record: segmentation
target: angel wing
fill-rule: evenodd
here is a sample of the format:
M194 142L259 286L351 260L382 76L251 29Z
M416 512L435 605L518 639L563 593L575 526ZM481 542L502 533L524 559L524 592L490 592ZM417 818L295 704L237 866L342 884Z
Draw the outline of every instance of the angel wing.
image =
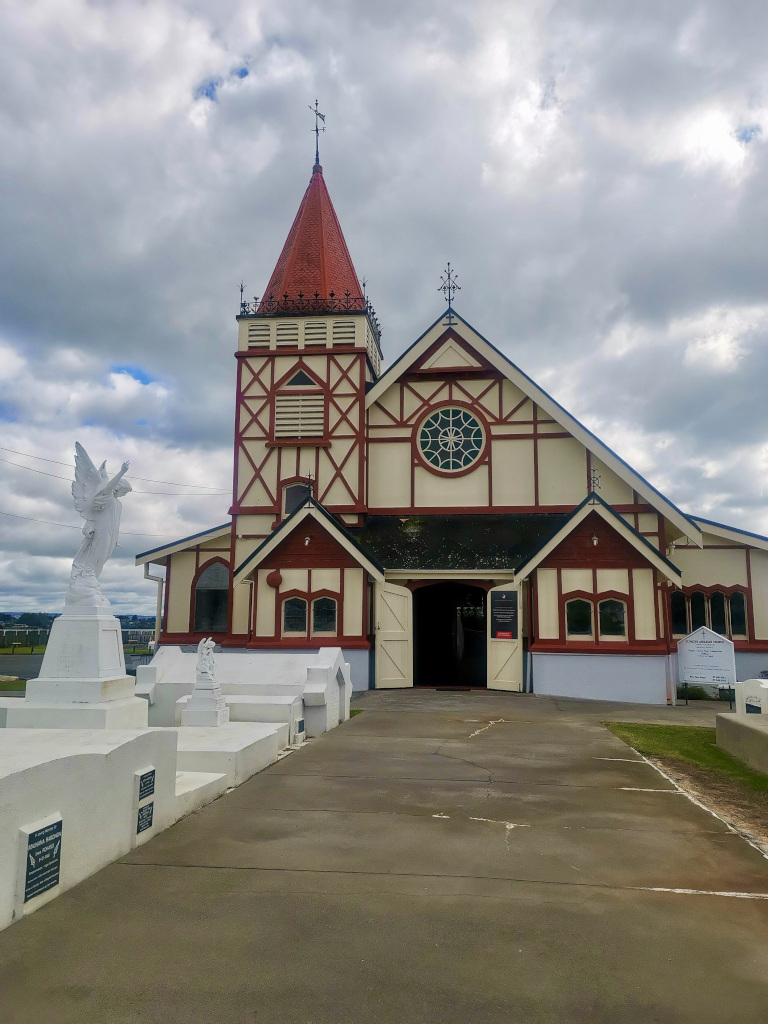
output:
M72 494L75 508L83 518L88 519L92 509L93 499L108 480L104 464L97 470L84 448L77 442L75 448L75 479L72 485Z

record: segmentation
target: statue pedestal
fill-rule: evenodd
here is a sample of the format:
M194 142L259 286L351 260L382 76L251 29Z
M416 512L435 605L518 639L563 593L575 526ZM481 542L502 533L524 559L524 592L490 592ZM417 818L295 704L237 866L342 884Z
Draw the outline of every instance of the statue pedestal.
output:
M44 728L147 728L147 702L134 696L134 680L126 674L120 622L111 613L108 607L91 605L66 607L63 615L54 620L38 679L28 680L25 699L8 708L7 727Z
M217 727L229 722L230 710L227 706L219 684L212 678L202 677L198 675L196 679L195 688L190 696L182 713L182 726L196 726Z

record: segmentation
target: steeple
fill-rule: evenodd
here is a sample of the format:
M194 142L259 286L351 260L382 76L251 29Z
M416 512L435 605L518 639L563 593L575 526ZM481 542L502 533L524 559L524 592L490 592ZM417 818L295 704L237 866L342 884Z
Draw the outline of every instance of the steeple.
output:
M341 228L323 177L321 164L315 163L310 181L277 263L262 297L262 303L283 302L287 293L289 304L298 301L300 293L304 301L314 299L316 292L319 300L327 300L332 294L338 302L348 296L357 299L363 295Z

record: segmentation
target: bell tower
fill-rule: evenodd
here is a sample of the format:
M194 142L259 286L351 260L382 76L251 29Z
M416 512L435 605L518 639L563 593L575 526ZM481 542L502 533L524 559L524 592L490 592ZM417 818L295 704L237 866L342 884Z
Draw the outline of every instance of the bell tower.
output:
M239 323L233 502L233 565L238 565L277 524L301 502L308 488L315 498L349 525L357 525L366 508L365 481L365 387L379 377L381 361L378 322L358 280L320 165L316 162L307 188L263 296L240 304Z

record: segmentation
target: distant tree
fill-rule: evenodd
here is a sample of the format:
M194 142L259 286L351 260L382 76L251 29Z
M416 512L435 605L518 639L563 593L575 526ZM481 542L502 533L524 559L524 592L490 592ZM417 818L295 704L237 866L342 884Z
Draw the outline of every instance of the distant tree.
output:
M31 628L42 629L50 629L53 620L56 616L51 613L42 613L26 612L21 614L15 622L15 626L27 626Z

